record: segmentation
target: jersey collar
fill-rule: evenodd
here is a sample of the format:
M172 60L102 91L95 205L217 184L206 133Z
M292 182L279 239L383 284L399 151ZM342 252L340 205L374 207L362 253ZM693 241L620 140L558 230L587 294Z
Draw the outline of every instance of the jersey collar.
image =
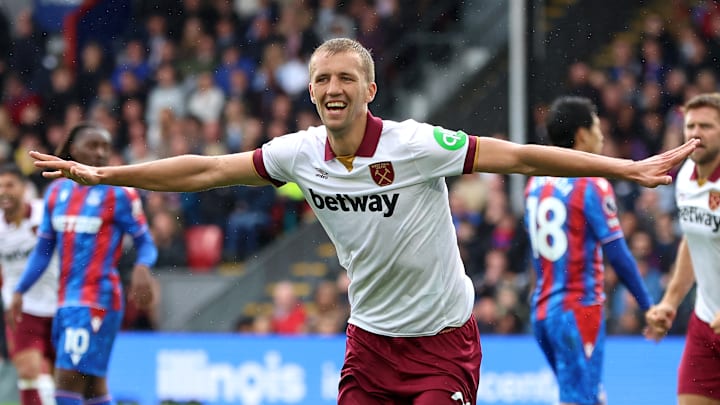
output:
M707 181L716 182L719 178L720 180L720 165L718 165L707 179L700 179L697 170L697 165L696 163L693 167L693 171L690 179L694 181L698 181L703 180Z
M358 149L355 154L355 156L364 157L372 157L376 150L382 130L383 123L381 118L374 117L368 110L367 115L367 123L363 139ZM326 138L325 151L325 161L333 160L336 156L331 147L330 143Z

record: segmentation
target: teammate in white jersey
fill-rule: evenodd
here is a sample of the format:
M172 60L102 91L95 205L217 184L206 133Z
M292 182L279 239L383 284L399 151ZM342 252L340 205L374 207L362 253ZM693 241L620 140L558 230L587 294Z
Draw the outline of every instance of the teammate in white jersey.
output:
M689 322L685 346L678 373L678 404L683 405L720 405L720 266L720 164L720 92L695 96L684 105L684 134L686 139L698 139L700 143L679 171L676 181L676 200L679 212L678 216L684 236L680 244L673 275L662 300L646 313L647 326L645 336L659 341L671 327L679 305L696 282L697 286L694 311Z
M475 293L461 261L452 223L444 177L475 171L562 176L599 176L629 179L648 187L671 183L668 171L683 160L696 146L692 141L662 155L636 162L548 146L522 145L486 137L478 137L413 121L395 122L376 118L367 110L377 91L372 56L361 44L348 38L331 39L316 49L309 62L309 93L324 125L276 138L256 151L220 156L180 156L137 165L106 167L92 167L31 151L38 167L56 170L44 174L51 178L65 176L83 184L119 184L160 191L192 191L237 184L254 185L297 183L336 247L341 264L346 268L350 279L348 294L351 306L345 360L341 374L338 401L339 405L401 403L419 405L474 404L478 387L481 351L477 326L471 312Z
M50 268L27 294L23 306L23 317L13 330L7 326L5 332L7 337L10 355L18 375L18 386L21 405L33 405L54 403L53 390L52 366L54 361L54 350L51 340L52 321L57 307L58 267L57 262L53 262ZM2 270L2 295L4 307L9 308L13 290L23 272L29 256L37 242L36 230L41 221L43 212L43 201L39 199L28 201L26 197L26 179L18 168L12 164L0 165L0 266Z

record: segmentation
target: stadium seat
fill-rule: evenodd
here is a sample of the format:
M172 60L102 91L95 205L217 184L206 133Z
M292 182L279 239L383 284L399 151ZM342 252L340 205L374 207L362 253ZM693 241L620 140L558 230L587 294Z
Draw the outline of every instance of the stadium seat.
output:
M216 225L193 225L185 230L185 238L187 249L188 264L192 272L208 272L215 268L220 262L222 253L224 235L222 229Z

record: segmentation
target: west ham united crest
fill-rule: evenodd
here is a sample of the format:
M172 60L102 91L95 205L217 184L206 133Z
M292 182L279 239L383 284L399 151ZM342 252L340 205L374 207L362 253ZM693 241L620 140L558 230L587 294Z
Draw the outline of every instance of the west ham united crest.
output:
M381 162L379 163L375 163L369 166L371 176L375 183L379 186L387 186L393 183L394 179L394 170L391 162Z
M709 192L708 205L710 210L716 210L719 206L720 208L720 192L716 191L711 191Z

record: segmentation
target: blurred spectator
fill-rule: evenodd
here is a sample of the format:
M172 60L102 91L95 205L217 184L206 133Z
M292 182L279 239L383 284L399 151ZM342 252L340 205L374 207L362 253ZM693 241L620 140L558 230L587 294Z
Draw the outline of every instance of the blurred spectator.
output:
M150 64L147 60L145 45L138 39L134 39L127 42L124 49L119 56L118 61L112 74L112 83L115 89L121 90L121 77L124 72L131 72L133 77L141 84L143 84L150 80L153 71Z
M670 213L664 213L655 218L654 231L655 240L654 242L655 250L653 254L657 259L659 270L665 275L669 274L675 259L680 240L679 232Z
M288 3L281 7L279 20L276 26L275 33L284 40L285 57L289 60L297 60L302 64L307 62L310 56L317 46L321 45L321 41L311 27L312 17L311 13L306 4L301 2Z
M188 266L186 248L179 220L176 215L167 210L162 210L152 214L150 221L150 230L158 250L158 257L155 267L160 270L164 269L169 270L177 268L182 268Z
M354 21L348 16L342 13L338 9L338 0L320 0L315 24L313 28L318 36L320 41L325 41L332 38L341 37L345 37L354 38L355 28Z
M28 115L40 109L42 105L42 100L39 94L29 89L21 79L20 76L13 71L6 77L3 90L2 102L9 115L12 125L17 126L23 124L27 124Z
M338 293L338 289L335 282L327 280L319 283L316 287L313 300L307 309L307 332L324 335L331 335L343 333L345 329L347 320L349 316L349 309L346 303L342 302Z
M36 30L32 17L32 10L28 8L18 13L12 24L14 30L11 45L11 52L3 54L2 58L9 56L8 66L26 86L31 86L36 76L36 72L42 65L42 59L45 53L45 45L40 32ZM9 38L5 37L5 41Z
M81 51L79 69L77 74L76 83L79 98L81 104L84 108L88 108L95 99L98 86L102 80L110 77L112 62L110 55L108 55L98 42L91 42L85 44Z
M590 83L591 73L590 65L582 61L578 61L571 64L568 71L567 88L567 94L588 98L597 104L599 104L600 96L599 91ZM540 117L535 121L538 122L538 126L544 130L544 117Z
M635 51L631 45L626 39L620 38L615 38L612 44L612 62L609 71L610 80L618 81L623 74L629 74L634 77L638 77L641 72L641 67L636 57Z
M48 120L60 120L63 118L66 106L72 103L77 103L80 99L75 84L75 79L73 73L67 68L63 66L59 66L51 72L50 86L49 91L44 95L45 101L45 113Z
M482 334L486 334L493 333L498 323L498 310L496 301L494 295L494 289L490 288L484 288L476 294L476 302L473 309L473 314L475 317L478 324L479 332Z
M274 285L272 294L273 300L273 307L271 320L272 332L285 335L294 335L303 333L306 327L305 323L307 318L305 306L297 297L292 282L288 281L280 281Z
M155 11L154 11L146 16L144 25L145 29L145 43L149 51L147 60L149 65L152 69L156 69L160 64L162 60L162 54L165 47L170 40L168 37L167 28L167 21L165 16Z
M226 95L238 95L242 96L245 92L243 91L238 94L238 85L233 86L232 79L234 73L238 71L243 75L246 82L250 83L251 79L256 67L254 61L244 55L240 48L234 45L230 45L222 50L220 63L215 70L215 81ZM243 87L247 89L247 85Z
M199 73L206 71L213 71L218 63L216 55L216 50L215 39L210 35L206 33L202 33L197 39L191 55L181 56L177 63L177 67L180 74L188 80L194 80Z
M225 103L225 98L221 89L215 85L213 74L209 71L205 71L198 74L195 89L189 96L187 104L187 109L189 113L197 117L204 123L218 123Z
M225 243L223 251L223 257L225 261L243 261L258 250L266 241L269 232L272 227L270 213L275 202L275 192L271 186L260 187L236 186L233 189L233 209L225 216Z
M145 116L146 121L151 130L156 128L160 123L162 110L169 109L175 117L182 117L185 113L185 95L177 80L177 72L171 64L167 63L158 67L156 74L156 86L149 90ZM160 144L160 137L150 137L148 141L151 147L156 148Z

